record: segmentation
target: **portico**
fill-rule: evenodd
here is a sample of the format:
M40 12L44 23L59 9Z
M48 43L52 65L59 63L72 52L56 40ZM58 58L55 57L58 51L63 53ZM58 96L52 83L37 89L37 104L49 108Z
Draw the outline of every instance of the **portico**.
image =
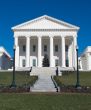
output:
M45 53L48 57L50 65L50 67L60 66L61 67L72 67L76 68L76 53L77 37L77 33L79 29L78 27L72 25L48 16L46 15L43 16L25 23L19 25L12 28L14 32L14 36L16 48L16 53L15 58L16 56L15 66L18 67L28 67L32 66L41 67L43 66L42 63Z

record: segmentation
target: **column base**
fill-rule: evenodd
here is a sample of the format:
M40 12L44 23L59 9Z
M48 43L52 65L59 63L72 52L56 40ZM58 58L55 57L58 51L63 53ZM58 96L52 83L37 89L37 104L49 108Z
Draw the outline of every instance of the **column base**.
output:
M61 66L59 67L66 68L67 68L67 66Z

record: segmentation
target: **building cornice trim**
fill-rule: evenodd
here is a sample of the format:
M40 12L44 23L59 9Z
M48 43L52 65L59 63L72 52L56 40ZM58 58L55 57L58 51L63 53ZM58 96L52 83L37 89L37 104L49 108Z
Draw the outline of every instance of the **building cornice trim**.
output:
M79 31L76 29L14 29L14 31L31 31L35 32L38 31L36 32L40 31L38 32L42 31L45 32L43 31L47 32L45 31Z

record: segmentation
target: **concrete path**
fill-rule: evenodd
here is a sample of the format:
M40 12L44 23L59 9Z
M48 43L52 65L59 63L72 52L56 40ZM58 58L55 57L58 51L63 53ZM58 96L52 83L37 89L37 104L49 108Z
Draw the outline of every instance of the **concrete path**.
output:
M56 92L56 89L51 79L51 76L49 75L43 74L38 76L38 80L34 85L34 87L31 87L30 90L32 92Z

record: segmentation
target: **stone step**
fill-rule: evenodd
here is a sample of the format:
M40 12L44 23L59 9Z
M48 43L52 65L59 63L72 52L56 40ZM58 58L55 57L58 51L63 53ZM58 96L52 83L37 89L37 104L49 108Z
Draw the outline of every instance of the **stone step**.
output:
M42 89L38 88L34 89L36 88L31 89L30 87L30 91L33 92L39 92L37 91L41 92L45 91L43 92L56 92L56 89L50 89L40 88Z
M37 84L37 85L34 85L34 88L36 88L36 87L42 87L42 88L45 87L45 88L54 88L54 85L47 86L47 85ZM47 87L46 86L47 86Z
M31 89L30 87L30 91L35 92L56 92L56 89L51 79L51 76L49 75L45 76L43 72L43 75L39 75L38 80L34 85Z

